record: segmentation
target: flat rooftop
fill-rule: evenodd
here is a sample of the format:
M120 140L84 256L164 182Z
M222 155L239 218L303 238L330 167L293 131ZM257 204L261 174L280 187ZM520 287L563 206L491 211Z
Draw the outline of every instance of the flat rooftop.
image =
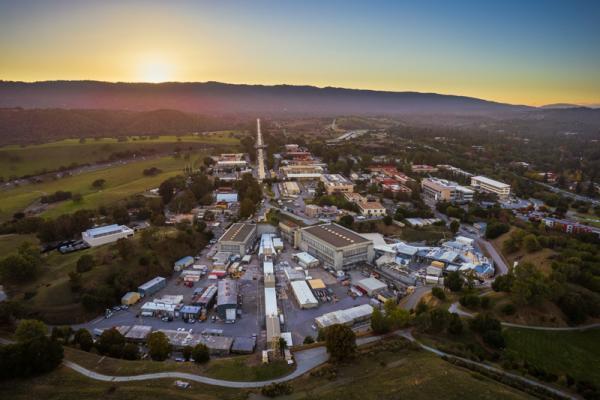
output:
M224 233L220 239L221 241L244 242L251 234L256 228L256 226L252 224L240 223L235 223Z
M335 247L344 247L356 244L372 242L371 241L351 230L336 224L332 223L330 224L318 225L302 229L311 234Z
M474 180L494 187L501 188L509 188L510 186L511 185L483 176L476 176L471 178Z

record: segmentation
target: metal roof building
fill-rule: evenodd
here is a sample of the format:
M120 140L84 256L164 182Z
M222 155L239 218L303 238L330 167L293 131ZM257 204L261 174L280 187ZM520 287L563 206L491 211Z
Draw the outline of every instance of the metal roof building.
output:
M165 287L167 283L166 278L162 277L155 277L149 281L139 286L137 291L142 298L147 295L151 295L157 292L161 289Z
M82 240L92 247L115 242L122 238L130 237L134 235L134 231L130 228L124 225L113 224L89 229L83 232L82 233Z
M246 255L249 251L256 238L256 225L244 223L233 223L219 239L218 244L218 252L228 252L242 256Z
M238 302L238 288L237 281L230 279L223 279L218 282L217 301L217 312L220 318L229 321L235 321L236 317Z
M360 280L357 284L357 286L366 292L370 296L376 295L378 293L387 288L387 285L376 278L371 277L364 279Z
M372 306L368 304L364 304L359 306L328 313L314 319L319 328L325 328L335 324L339 324L351 326L358 322L367 321L369 320L374 310Z
M303 280L299 280L290 282L293 292L299 304L300 308L312 308L318 306L318 302L307 283Z
M300 230L300 239L298 245L301 250L307 252L314 257L320 260L326 267L330 267L338 270L342 270L357 264L373 262L374 255L373 242L349 229L333 223L307 227Z

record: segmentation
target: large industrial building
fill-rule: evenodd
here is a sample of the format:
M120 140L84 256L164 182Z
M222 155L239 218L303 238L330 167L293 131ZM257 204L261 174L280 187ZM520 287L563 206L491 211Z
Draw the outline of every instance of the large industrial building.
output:
M133 229L123 225L113 224L89 229L83 232L82 233L82 238L84 242L93 247L115 242L120 239L125 238L132 237L134 233Z
M349 193L353 192L354 188L354 184L349 180L343 176L339 174L323 174L320 178L321 182L323 182L326 191L329 195L337 193Z
M156 277L151 280L139 286L137 291L141 297L149 296L153 294L166 287L167 282L164 277Z
M315 318L316 325L320 328L325 328L335 324L340 324L350 326L363 322L365 323L369 321L374 310L372 306L368 304L363 304L352 308L334 311Z
M309 286L305 280L297 280L295 281L291 281L290 283L292 290L300 308L304 309L318 307L318 301L312 292Z
M247 255L256 239L256 225L244 223L235 223L219 238L218 245L218 252L227 252L241 256Z
M425 198L438 202L447 202L464 203L471 202L473 199L474 191L455 182L436 178L424 178L421 182L422 191Z
M482 176L471 177L471 186L475 188L476 190L484 192L496 194L498 198L502 200L506 199L510 196L511 188L508 184L501 182Z
M238 303L238 288L237 281L230 279L223 279L218 282L217 301L217 312L220 318L226 321L231 322L236 320Z
M289 165L280 167L280 171L286 179L319 179L323 173L323 169L322 166L312 164L304 165Z
M372 262L374 257L373 242L349 229L333 223L321 225L311 226L300 230L300 236L298 246L301 250L306 252L320 260L325 267L333 268L336 270L342 270L347 269L359 264Z

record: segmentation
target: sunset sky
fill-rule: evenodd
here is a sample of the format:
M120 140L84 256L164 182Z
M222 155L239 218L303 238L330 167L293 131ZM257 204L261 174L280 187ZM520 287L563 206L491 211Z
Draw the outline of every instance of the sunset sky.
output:
M465 95L505 102L536 105L560 102L600 105L600 1L552 0L487 2L481 1L259 1L59 1L0 1L0 79L29 81L89 79L111 81L218 81L234 83L300 84L399 91L415 91Z

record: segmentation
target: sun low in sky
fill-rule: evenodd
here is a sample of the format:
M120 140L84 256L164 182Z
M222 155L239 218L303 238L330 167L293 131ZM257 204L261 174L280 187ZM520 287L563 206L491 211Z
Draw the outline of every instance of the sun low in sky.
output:
M171 2L148 0L117 1L65 0L48 1L38 0L0 1L0 79L29 81L86 79L107 81L150 82L181 81L218 81L232 83L314 85L396 91L415 91L470 96L510 103L537 105L552 103L600 104L600 0L506 0L502 1L458 0L405 1L401 0L335 0L183 1Z
M158 83L172 81L176 80L176 77L174 73L175 69L174 65L166 58L156 57L143 59L138 62L138 70L136 76L137 76L136 80L139 81L154 83Z

